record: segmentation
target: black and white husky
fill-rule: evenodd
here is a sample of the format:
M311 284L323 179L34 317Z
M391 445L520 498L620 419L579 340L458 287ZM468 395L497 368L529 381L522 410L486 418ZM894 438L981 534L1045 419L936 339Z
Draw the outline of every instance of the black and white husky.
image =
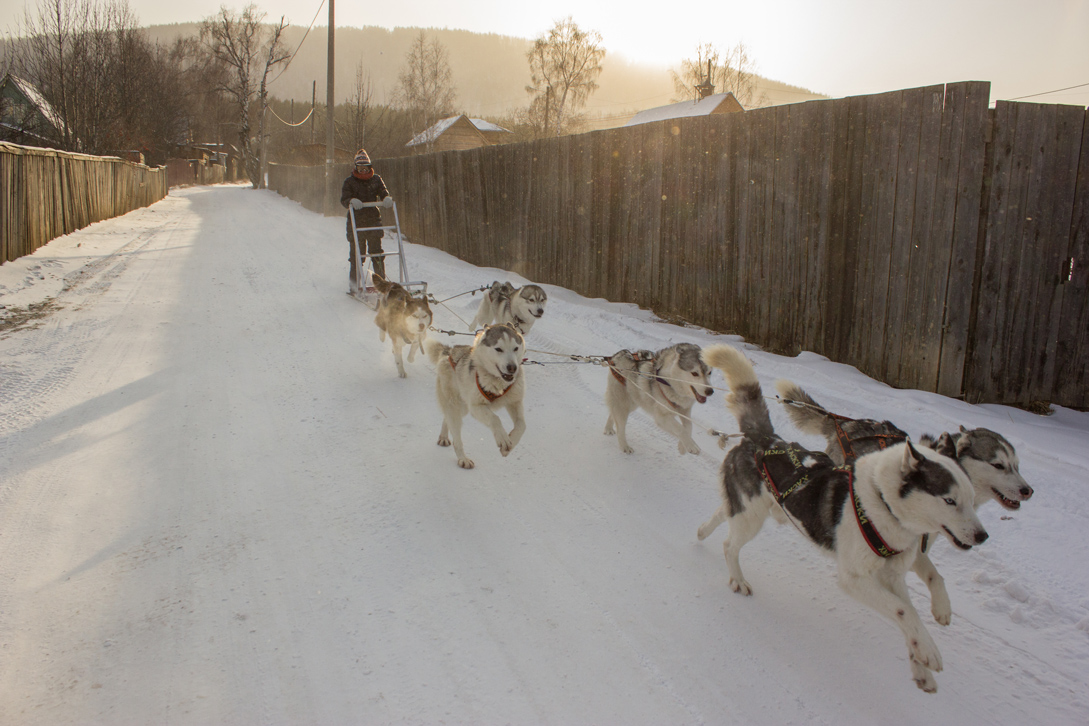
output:
M729 521L729 532L723 546L730 574L730 587L747 596L753 591L740 569L739 550L758 533L769 514L781 522L788 518L816 544L836 558L838 583L850 595L878 612L901 628L907 646L912 676L919 688L932 693L938 688L932 672L943 670L938 648L911 603L905 577L918 552L921 535L941 530L959 547L967 549L986 540L988 535L974 513L972 484L958 464L945 453L913 445L909 440L857 458L853 467L836 467L827 455L787 442L775 434L754 368L740 351L721 344L704 350L704 361L723 372L732 391L726 403L737 419L743 438L726 456L721 468L722 507L698 531L699 540L708 537L722 522Z
M522 335L510 325L492 325L478 332L472 345L447 346L430 338L424 345L431 361L436 364L436 396L443 414L443 422L438 440L439 447L453 445L459 466L471 470L475 463L465 455L461 433L464 416L468 413L491 429L502 456L507 456L520 440L526 428L523 412L525 384L522 362L525 347ZM494 411L504 407L512 419L513 427L509 434Z
M515 289L510 282L500 283L496 280L486 294L471 325L474 328L494 322L500 324L514 325L523 335L528 335L535 322L543 316L547 302L547 293L541 286L530 284Z
M1019 460L1013 445L997 432L982 428L968 430L962 426L957 433L944 433L937 438L924 435L920 441L925 446L951 449L954 457L965 471L973 484L975 509L993 500L1010 510L1016 510L1035 493L1019 472ZM857 457L906 439L908 435L886 421L879 422L871 419L851 419L829 412L798 385L790 381L776 381L776 388L784 402L791 421L803 432L824 437L828 443L825 451L837 465L842 465ZM931 597L932 613L939 624L948 625L951 620L951 606L943 579L928 556L929 538L924 539L912 570L927 584Z
M709 384L710 368L702 361L700 347L690 343L680 343L655 352L622 350L607 359L610 370L605 396L609 412L604 432L607 436L616 433L620 449L626 453L634 453L626 438L626 425L629 415L639 407L647 412L659 427L677 438L679 453L700 454L700 449L692 437L691 410L696 402L704 403L714 390Z
M406 375L402 355L404 346L409 345L408 362L413 362L417 352L421 350L429 328L432 322L432 312L426 299L414 297L400 284L386 280L377 273L373 273L374 285L380 295L374 322L379 329L379 337L382 342L389 335L399 376L404 379Z

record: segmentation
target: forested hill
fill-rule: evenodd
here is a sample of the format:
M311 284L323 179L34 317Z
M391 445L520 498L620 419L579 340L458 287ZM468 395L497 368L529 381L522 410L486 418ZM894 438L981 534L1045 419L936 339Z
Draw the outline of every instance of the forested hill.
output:
M498 117L529 102L525 89L530 80L526 53L532 43L528 39L458 30L424 28L429 38L436 37L447 50L460 109L473 115ZM348 98L354 86L359 62L372 82L374 103L387 102L397 87L398 75L419 28L342 28L335 30L336 68L335 90L339 103ZM674 92L668 68L643 65L610 53L604 62L598 90L591 98L588 108L594 115L619 116L670 102ZM274 96L308 103L316 80L318 101L324 101L327 54L327 28L316 26L302 42L306 27L288 27L283 38L289 49L300 48L290 67L270 86ZM773 104L796 102L822 97L803 89L761 79L761 86ZM150 38L170 43L178 35L197 35L197 23L149 26Z

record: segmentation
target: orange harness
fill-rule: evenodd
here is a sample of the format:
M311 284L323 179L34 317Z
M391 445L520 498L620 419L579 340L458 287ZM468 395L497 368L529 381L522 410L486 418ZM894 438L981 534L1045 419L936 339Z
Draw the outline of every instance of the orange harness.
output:
M499 393L494 393L484 390L479 381L479 373L475 377L474 376L477 388L481 395L490 403L500 398L508 392L513 387L514 383L512 382L509 386ZM450 364L452 369L456 371L456 364L453 359L452 355L448 355L448 361Z

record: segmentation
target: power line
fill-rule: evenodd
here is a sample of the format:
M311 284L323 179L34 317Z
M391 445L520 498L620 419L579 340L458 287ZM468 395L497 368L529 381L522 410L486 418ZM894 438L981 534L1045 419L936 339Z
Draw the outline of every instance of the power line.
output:
M276 81L289 67L294 58L301 48L314 24L324 5L325 0L321 0L321 2L310 25L304 35L299 44L283 68L277 76L269 82L270 85Z
M1070 90L1089 86L1089 82L1069 87L1058 89L1051 91L1027 95L1019 97L1007 99L1005 100L1018 100L1057 93L1068 90Z

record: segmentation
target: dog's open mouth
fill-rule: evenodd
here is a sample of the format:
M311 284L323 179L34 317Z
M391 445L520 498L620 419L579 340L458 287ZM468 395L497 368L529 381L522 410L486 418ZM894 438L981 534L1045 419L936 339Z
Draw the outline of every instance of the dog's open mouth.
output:
M515 374L513 373L500 373L501 378L505 381L510 382L514 380Z
M948 528L943 526L944 531L950 539L954 544L954 545L963 550L968 550L972 548L972 545L966 544L960 541Z
M541 310L537 312L530 311L530 314L534 316L533 317L537 318L541 318L543 314L543 310Z
M996 489L992 487L992 491L1001 505L1010 510L1019 510L1021 502L1009 499L1004 496Z
M694 396L697 401L701 404L705 403L707 400L707 396L702 395L697 391L695 387L690 387Z

